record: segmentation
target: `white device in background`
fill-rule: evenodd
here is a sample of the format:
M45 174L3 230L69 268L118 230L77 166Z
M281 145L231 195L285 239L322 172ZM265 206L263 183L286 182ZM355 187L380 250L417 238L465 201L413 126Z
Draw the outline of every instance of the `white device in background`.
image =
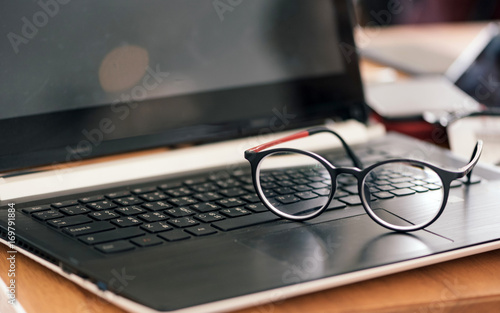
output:
M480 32L472 42L451 65L444 75L432 75L386 83L376 84L366 84L365 89L367 102L372 109L384 118L391 120L421 119L424 115L429 122L435 122L446 125L457 116L467 115L481 110L481 103L494 101L495 92L490 91L494 87L485 83L491 80L489 69L496 67L491 64L485 67L492 45L495 49L496 40L499 40L499 28L497 24L491 23ZM484 99L484 95L489 91L491 97ZM500 95L500 88L497 89Z

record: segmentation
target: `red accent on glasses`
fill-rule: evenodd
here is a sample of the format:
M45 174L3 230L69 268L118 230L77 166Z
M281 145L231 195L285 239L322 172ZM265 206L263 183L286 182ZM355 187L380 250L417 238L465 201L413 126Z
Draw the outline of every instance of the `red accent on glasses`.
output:
M294 134L275 140L260 145L250 149L247 151L255 152L259 152L270 147L286 142L301 138L307 137L311 134L308 130L304 130Z

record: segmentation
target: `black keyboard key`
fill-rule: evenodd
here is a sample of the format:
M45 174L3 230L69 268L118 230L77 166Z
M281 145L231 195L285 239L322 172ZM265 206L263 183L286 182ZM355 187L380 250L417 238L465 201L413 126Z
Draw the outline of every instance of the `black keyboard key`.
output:
M390 185L391 183L390 178L389 180L383 179L377 179L372 182L371 183L375 185L380 186Z
M81 205L75 205L77 206L73 206L62 208L58 211L65 213L63 214L72 215L77 215L84 214L90 212L90 210L85 207Z
M292 187L295 190L301 192L308 191L313 190L311 189L313 188L306 185L296 185Z
M419 193L421 193L429 191L428 189L422 186L416 186L409 188Z
M253 182L251 175L247 176L239 177L239 181L243 183L244 184L252 184Z
M326 210L328 210L341 209L346 207L346 204L335 199L333 199L328 206Z
M195 204L191 206L191 208L199 212L201 212L203 213L218 210L222 207L214 203L201 203L199 204Z
M186 207L176 207L178 208L173 208L165 210L164 213L165 213L173 217L182 217L194 215L195 213L194 211Z
M275 221L281 218L270 212L265 212L263 213L258 213L244 216L215 222L211 225L223 231L228 231L232 230L251 226L265 223Z
M358 186L356 185L348 185L350 186L345 186L341 187L341 190L343 190L349 193L350 194L357 195L358 193ZM338 193L338 191L336 191L336 196Z
M77 236L95 233L104 231L112 229L116 228L115 227L109 223L100 221L101 222L96 222L88 224L77 226L68 227L63 229L63 232L73 236Z
M308 176L307 179L311 180L309 181L318 182L323 182L325 179L325 177L319 176Z
M132 206L117 208L115 211L121 214L126 216L130 216L139 214L144 213L147 211L140 206L134 205Z
M241 196L246 194L248 193L240 188L230 188L228 189L222 189L218 191L221 194L227 197L234 197Z
M42 206L37 206L25 208L22 209L23 212L29 214L37 212L45 211L50 210L53 208L49 205L40 205Z
M39 220L45 221L46 220L53 219L57 218L64 217L64 215L57 211L53 210L49 210L47 211L37 212L32 214L32 216Z
M354 196L348 196L340 198L338 200L348 205L359 205L362 203L360 197L358 196L352 195Z
M208 180L205 178L195 178L193 179L189 179L184 181L184 184L191 186L189 185L195 185L204 183Z
M143 194L138 197L142 199L142 200L150 202L163 200L169 198L164 193L157 191L155 192Z
M247 184L249 185L245 185L241 186L241 188L251 193L255 193L256 191L256 190L252 184ZM278 187L276 186L272 187L270 188L273 188Z
M264 212L268 211L268 208L262 203L257 203L253 204L249 204L245 206L245 208L250 210L256 213Z
M241 185L241 183L237 180L230 178L229 179L218 181L215 183L221 188L228 188L237 187Z
M398 189L408 188L416 186L413 183L409 182L402 182L400 183L396 183L390 184L394 187Z
M441 186L434 184L427 184L422 186L430 190L437 190L441 189Z
M139 227L151 233L156 233L161 232L168 231L173 229L173 227L164 221L159 221L161 222L157 222L145 224L144 224Z
M191 189L198 193L202 193L214 191L220 188L212 182L209 182L207 183L196 185L190 186Z
M175 231L171 231L159 234L158 236L168 241L176 241L189 239L191 236L185 232L181 230L173 230Z
M143 203L143 200L140 199L134 196L129 196L131 197L120 198L113 200L116 203L122 206L128 206L137 205Z
M123 191L119 191L106 194L106 197L110 199L114 199L124 197L131 195L129 191L125 190Z
M193 194L193 191L187 187L182 187L178 188L165 190L165 193L170 196L173 197L180 197L187 196Z
M291 189L293 188L285 187L280 187L282 188L277 188L273 189L273 191L281 195L283 195L295 193L295 190Z
M306 192L301 192L295 193L295 197L296 196L304 200L311 199L318 197L318 195L310 191L304 191Z
M174 226L179 228L183 228L197 225L199 222L189 217L184 217L180 218L177 218L169 220L168 223Z
M224 199L216 201L216 203L226 208L236 207L238 206L242 206L246 205L246 202L236 198L226 198L228 199Z
M255 203L260 202L260 198L255 194L254 193L252 194L247 195L240 197L240 198L248 202L249 203Z
M83 224L94 221L87 216L77 215L76 216L72 216L55 219L50 220L46 223L50 225L57 228L71 226Z
M214 192L208 192L206 193L196 194L192 197L202 202L208 202L218 200L222 198L223 197L219 194Z
M276 200L283 204L290 204L292 203L299 202L301 199L297 197L292 194L290 195L284 195L276 197L275 200Z
M277 188L280 186L274 182L267 181L269 182L261 182L260 185L263 189L268 189ZM254 189L252 184L252 190L255 190L255 187Z
M114 241L131 238L139 236L145 234L143 230L138 228L125 228L121 229L117 229L91 234L78 237L79 240L87 244L97 244L101 243Z
M389 192L397 196L404 196L413 194L416 192L413 190L408 188L405 188L401 189L397 189L390 191Z
M85 204L91 202L95 202L105 200L104 196L100 195L94 195L96 196L91 196L80 198L79 201L80 202Z
M143 220L149 223L167 220L169 218L167 215L160 212L150 212L152 213L147 213L139 215L138 217Z
M307 185L315 189L320 189L329 187L330 186L321 182L313 182L315 183L310 183Z
M404 177L392 178L389 180L393 185L396 184L406 182L408 182L414 179L415 178L411 177L403 176Z
M330 188L322 188L320 189L316 189L312 191L320 196L328 196L330 194L331 190ZM337 194L337 191L336 192Z
M420 180L413 180L410 182L417 186L421 186L426 184L428 183ZM459 182L455 180L454 182Z
M114 218L118 218L120 215L117 213L111 210L105 210L101 211L93 212L88 215L96 220L100 221L113 219Z
M152 246L159 245L163 243L163 241L156 236L152 235L145 235L147 236L143 236L131 239L130 241L135 244L141 247L147 247Z
M202 222L207 223L211 223L216 221L225 219L226 218L222 215L216 212L209 212L207 213L202 213L195 216L193 217L196 219Z
M342 190L337 189L334 193L334 197L337 198L345 197L350 195L351 194L347 192Z
M197 203L198 201L190 197L181 197L179 198L169 199L168 201L172 204L176 206L186 206Z
M281 186L282 187L291 187L296 185L296 184L289 180L279 180L281 181L277 181L277 184Z
M269 189L268 190L264 190L264 194L265 194L267 198L272 198L277 196L281 194L279 194Z
M237 207L233 208L229 208L220 210L219 212L224 215L228 217L237 217L246 215L251 214L251 211L245 209L241 207Z
M186 228L185 231L195 236L205 236L218 233L217 232L217 230L209 226L205 225L201 226L197 226Z
M127 227L134 226L142 224L142 221L138 219L135 217L127 216L129 217L120 217L110 221L114 224L120 227Z
M223 171L217 173L209 175L208 178L211 181L218 181L228 179L232 176L228 173L229 172Z
M371 194L380 199L389 199L394 198L394 195L389 192L382 191L384 192L376 192Z
M379 185L376 187L382 191L390 191L396 189L396 188L391 185Z
M87 204L87 208L88 207L94 210L107 210L112 209L117 207L118 206L110 201L106 200L105 201L93 202Z
M50 204L55 208L60 208L70 206L77 205L79 204L77 200L66 200L68 201L63 201Z
M133 245L127 241L118 241L116 242L108 243L104 244L96 245L95 248L100 251L104 253L115 253L127 251L135 249L134 245Z
M164 201L158 201L158 202L142 204L141 206L146 209L150 211L160 211L174 207L172 205Z
M182 186L182 182L178 181L176 182L171 182L162 184L157 187L160 189L165 190L174 188L178 188Z
M147 186L149 187L144 187L136 188L132 190L132 193L140 195L138 194L141 194L155 192L157 190L155 186Z

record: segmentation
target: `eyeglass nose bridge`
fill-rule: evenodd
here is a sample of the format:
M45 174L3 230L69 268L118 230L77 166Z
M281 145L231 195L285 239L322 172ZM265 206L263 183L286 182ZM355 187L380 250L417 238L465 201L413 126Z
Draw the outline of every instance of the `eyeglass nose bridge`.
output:
M332 180L336 181L337 177L340 175L345 174L353 176L358 180L358 183L362 180L363 176L363 170L360 169L356 167L340 167L338 168L334 166L330 166L330 175L332 179Z

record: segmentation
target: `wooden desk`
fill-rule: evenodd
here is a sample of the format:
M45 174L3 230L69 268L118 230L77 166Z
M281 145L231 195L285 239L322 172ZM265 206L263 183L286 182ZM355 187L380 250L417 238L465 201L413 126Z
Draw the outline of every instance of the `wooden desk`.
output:
M493 312L500 312L500 250L490 252L438 264L349 285L256 307L238 311L240 313L282 313L306 312L310 313L331 312L462 312L466 311ZM105 301L25 257L18 253L16 265L16 279L17 299L28 313L66 313L70 312L85 313L116 313L125 311ZM411 33L414 38L431 38L434 44L446 45L446 41L436 39L436 35L445 36L453 46L460 49L470 41L483 25L472 24L451 26L437 25L420 28L404 27L389 29L391 36L405 38L405 34ZM0 277L7 283L7 247L0 245ZM369 75L383 68L366 62L362 66L363 75ZM6 303L5 294L0 294L0 311L13 309Z

